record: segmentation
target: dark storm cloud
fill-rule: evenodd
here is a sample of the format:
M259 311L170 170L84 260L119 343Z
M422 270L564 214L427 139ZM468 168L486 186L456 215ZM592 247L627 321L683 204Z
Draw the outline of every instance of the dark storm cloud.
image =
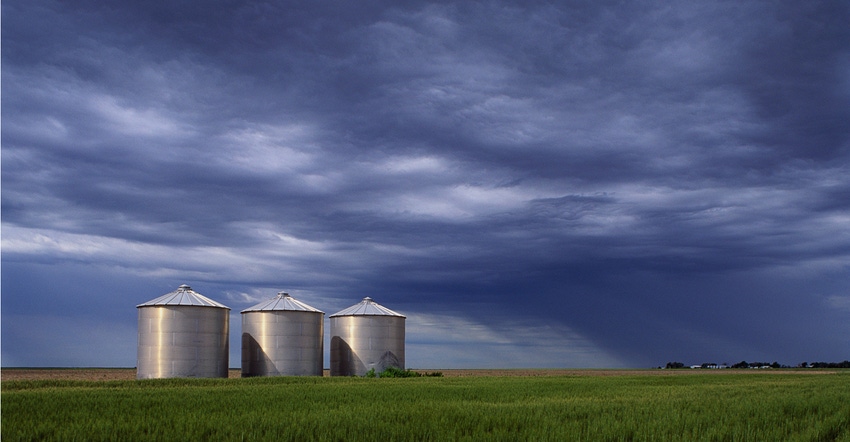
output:
M207 284L206 296L227 298L237 311L285 286L322 309L343 308L366 294L410 315L421 363L454 364L431 354L434 346L463 327L513 353L496 357L480 353L466 364L552 365L660 364L667 358L846 358L848 238L850 60L847 6L832 2L766 4L754 2L692 4L573 2L564 4L491 2L433 3L146 2L121 4L34 2L3 5L3 259L4 335L26 333L27 317L77 271L81 275L66 295L71 305L112 297L84 288L86 281L135 286L118 297L128 307L169 291L182 282ZM549 359L529 360L535 335L576 349ZM4 357L25 365L30 357L4 339ZM469 342L447 351L459 355L478 344ZM36 278L44 290L25 289Z

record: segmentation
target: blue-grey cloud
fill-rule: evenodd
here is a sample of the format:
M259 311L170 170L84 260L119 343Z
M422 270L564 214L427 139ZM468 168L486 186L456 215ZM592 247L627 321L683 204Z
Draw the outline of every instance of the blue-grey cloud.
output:
M64 352L47 358L41 348L63 345L54 329L79 320L93 337L109 323L132 329L136 305L186 283L238 310L285 287L330 314L367 295L411 316L411 359L422 365L648 365L684 358L814 360L846 360L850 197L850 52L849 7L834 2L722 3L691 4L588 2L424 2L302 5L289 2L174 2L64 3L45 0L4 4L2 68L3 359L17 365L79 365ZM448 339L453 327L484 330L493 351L468 352L472 341ZM125 352L92 352L90 365L133 365ZM535 338L568 349L534 360ZM452 363L433 352L442 345L446 354L477 356Z

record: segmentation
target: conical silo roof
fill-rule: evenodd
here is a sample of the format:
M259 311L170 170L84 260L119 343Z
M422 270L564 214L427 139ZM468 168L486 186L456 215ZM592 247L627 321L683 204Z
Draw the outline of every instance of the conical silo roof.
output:
M317 309L293 298L287 293L283 292L279 292L276 297L259 303L242 311L241 313L260 311L303 311L308 312L325 313Z
M137 308L141 307L156 306L190 306L213 307L226 309L230 310L230 308L222 304L212 300L194 291L188 285L182 284L178 289L174 291L144 303L137 305Z
M393 316L405 318L405 316L380 305L375 302L369 297L365 297L361 302L338 312L329 317L346 316Z

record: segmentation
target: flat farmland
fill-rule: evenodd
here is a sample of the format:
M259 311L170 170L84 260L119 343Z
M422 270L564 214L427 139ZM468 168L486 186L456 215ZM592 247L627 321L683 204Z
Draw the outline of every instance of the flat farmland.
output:
M103 381L136 380L136 368L4 368L0 370L0 380L4 381L43 380L72 381ZM241 370L232 368L229 372L229 378L237 378L241 377Z
M231 370L232 379L173 379L135 380L135 369L2 369L3 440L255 440L315 441L332 440L394 441L637 440L719 440L850 441L850 370L423 370L422 372L443 371L444 377L397 378L301 377L239 378L240 370Z
M716 370L702 370L680 369L672 370L650 369L413 369L422 374L440 372L445 377L528 377L551 376L630 376L634 375L647 376L710 375L745 374L759 375L770 374L834 374L835 370L805 369L735 370L730 369ZM0 372L0 378L4 381L39 380L109 381L118 380L136 380L136 368L3 368ZM229 369L229 378L241 378L241 369ZM324 376L329 377L328 370L325 370Z

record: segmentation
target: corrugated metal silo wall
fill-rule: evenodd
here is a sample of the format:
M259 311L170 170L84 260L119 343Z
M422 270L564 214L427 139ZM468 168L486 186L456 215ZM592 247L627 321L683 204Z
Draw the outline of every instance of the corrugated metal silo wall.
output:
M139 322L137 379L185 377L201 377L205 378L228 377L229 349L229 310L215 307L185 306L148 306L138 308Z
M324 334L324 314L315 312L295 311L279 311L255 311L242 313L242 376L323 376Z
M354 315L330 317L330 327L332 335L330 353L330 376L363 376L373 367L378 374L390 366L405 369L405 318L396 316L379 316Z

